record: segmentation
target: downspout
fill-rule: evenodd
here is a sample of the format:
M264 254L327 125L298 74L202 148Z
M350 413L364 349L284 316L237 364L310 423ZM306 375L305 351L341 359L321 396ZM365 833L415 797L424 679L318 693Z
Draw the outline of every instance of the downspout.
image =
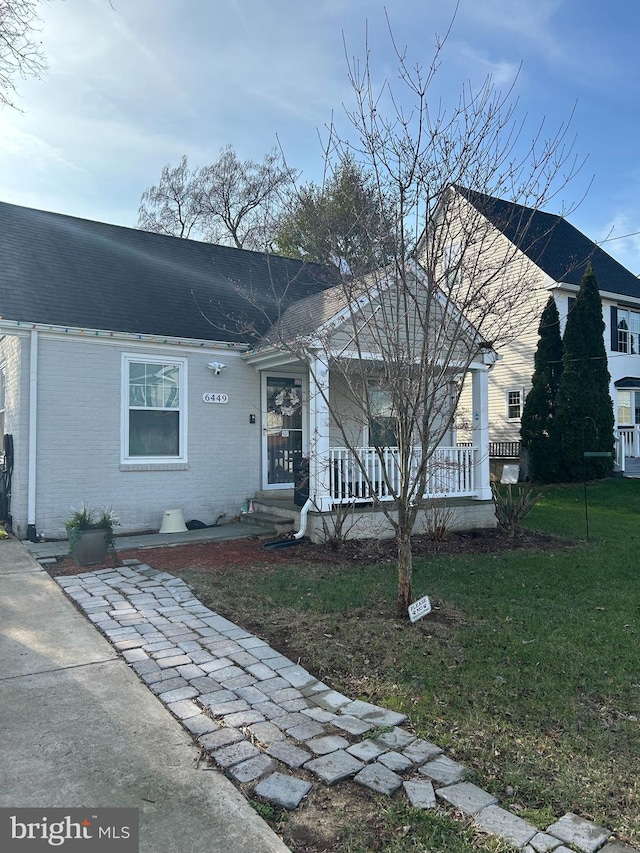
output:
M30 373L29 398L28 462L27 521L27 540L37 542L36 517L36 461L37 439L37 402L38 368L38 330L32 330L30 334Z
M307 499L300 511L300 529L294 534L292 538L271 540L272 541L264 542L262 546L263 550L278 550L302 544L301 541L305 534L307 521L307 515L313 504L312 499Z
M312 499L307 499L300 511L300 529L295 533L293 538L297 540L303 538L305 535L307 523L307 515L313 504Z

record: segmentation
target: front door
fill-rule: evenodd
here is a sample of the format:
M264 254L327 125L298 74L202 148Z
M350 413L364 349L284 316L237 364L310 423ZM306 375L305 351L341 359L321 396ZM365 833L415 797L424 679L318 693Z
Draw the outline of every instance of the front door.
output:
M294 484L294 467L303 455L305 443L303 409L304 401L303 381L301 377L275 374L263 375L263 489L291 488Z

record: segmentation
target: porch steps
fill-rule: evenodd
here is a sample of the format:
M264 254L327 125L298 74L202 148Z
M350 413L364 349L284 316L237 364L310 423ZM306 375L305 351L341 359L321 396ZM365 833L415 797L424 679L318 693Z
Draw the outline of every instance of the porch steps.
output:
M280 506L275 502L277 506L272 506L270 502L265 501L258 499L253 499L254 512L242 514L242 519L244 522L275 531L275 535L281 535L297 528L297 519L292 507L288 505Z
M267 490L257 490L253 499L263 503L276 506L287 505L292 508L296 508L294 501L294 488L287 489Z

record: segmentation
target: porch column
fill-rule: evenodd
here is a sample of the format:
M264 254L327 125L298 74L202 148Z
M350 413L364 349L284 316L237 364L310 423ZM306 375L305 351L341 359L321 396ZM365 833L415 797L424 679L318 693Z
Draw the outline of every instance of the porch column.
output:
M310 425L309 448L309 495L319 510L328 509L330 505L329 456L329 408L328 404L329 386L329 366L320 355L314 354L310 356L309 371L309 411Z
M476 494L475 500L490 500L492 496L490 485L489 443L488 383L488 368L483 365L473 365L471 369L472 377L472 442L474 450L474 482Z

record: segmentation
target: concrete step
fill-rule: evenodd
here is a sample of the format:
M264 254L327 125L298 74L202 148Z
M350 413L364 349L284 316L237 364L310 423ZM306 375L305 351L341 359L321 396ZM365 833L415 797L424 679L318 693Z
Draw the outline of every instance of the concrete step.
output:
M284 533L294 529L295 524L295 520L293 516L280 515L264 511L258 505L252 513L242 513L241 518L242 522L257 526L263 528L268 528L275 531L278 534Z
M288 503L293 503L294 497L294 488L289 489L258 490L255 494L255 498L260 501L267 501L272 502L272 501Z

